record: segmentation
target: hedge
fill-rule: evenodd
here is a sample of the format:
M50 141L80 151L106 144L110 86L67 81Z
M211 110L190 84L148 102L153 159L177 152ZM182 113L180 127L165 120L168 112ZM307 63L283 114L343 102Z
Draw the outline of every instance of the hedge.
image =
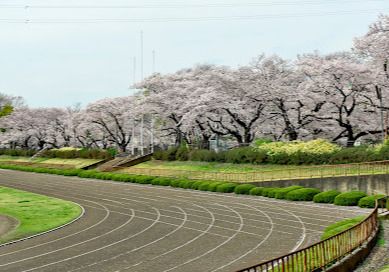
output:
M269 192L272 190L276 189L278 188L270 187L266 187L262 189L262 196L267 197L268 197Z
M301 186L289 186L291 187L281 188L280 189L276 191L275 196L276 199L285 199L285 198L287 194L288 193L294 190L300 189L304 188Z
M216 188L216 192L229 193L235 192L234 191L235 187L239 184L233 183L224 183L219 185Z
M288 193L287 193L285 198L288 200L297 201L312 201L312 200L316 194L317 195L321 191L315 188L301 188L303 189L299 189L291 191Z
M212 182L207 181L203 181L205 182L202 182L198 188L199 190L204 191L208 191L209 189L210 184L212 184Z
M256 187L257 186L255 186L251 184L242 184L237 186L236 186L234 190L234 193L239 194L249 194L250 190Z
M367 196L366 193L359 191L350 191L352 192L348 192L342 193L335 197L334 203L335 205L346 206L354 206L358 205L358 201L362 198L366 196Z
M366 208L375 208L376 200L382 198L386 196L384 195L373 195L371 196L367 196L360 199L359 198L358 205L359 207Z
M208 191L216 192L217 186L218 186L225 183L226 182L212 182L208 187Z
M262 190L263 192L264 187L254 187L256 188L252 188L249 193L251 195L261 196L262 194Z
M314 196L313 201L316 203L334 203L335 197L339 195L340 193L339 191L335 190L329 190L331 191L326 191L318 194Z

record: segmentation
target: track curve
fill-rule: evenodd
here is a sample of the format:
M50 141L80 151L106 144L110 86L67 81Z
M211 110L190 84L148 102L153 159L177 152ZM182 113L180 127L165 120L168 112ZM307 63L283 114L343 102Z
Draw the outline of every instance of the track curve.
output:
M66 227L50 233L0 248L0 271L13 272L26 272L31 271L92 272L152 271L171 272L186 271L195 272L218 271L233 271L284 254L318 240L322 231L327 225L345 218L368 213L368 211L353 207L349 208L272 200L260 197L241 196L203 192L145 185L141 185L39 174L0 170L0 186L6 186L73 201L84 207L85 215L74 223Z

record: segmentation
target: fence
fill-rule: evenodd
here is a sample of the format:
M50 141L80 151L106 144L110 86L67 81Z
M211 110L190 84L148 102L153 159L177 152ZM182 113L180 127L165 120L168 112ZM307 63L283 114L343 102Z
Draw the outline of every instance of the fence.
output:
M119 171L134 174L157 176L163 176L179 178L186 178L204 180L232 181L237 182L255 182L277 180L289 180L296 179L317 178L341 176L353 176L364 175L385 174L389 174L389 161L379 161L375 162L331 165L309 166L287 167L277 170L267 170L252 172L224 172L202 171L175 170L171 169L134 168L124 168Z
M385 199L378 200L374 210L368 217L358 224L334 236L305 248L260 264L237 271L240 272L297 272L323 271L327 267L346 256L371 238L375 236L378 229L378 213L379 207L384 207Z

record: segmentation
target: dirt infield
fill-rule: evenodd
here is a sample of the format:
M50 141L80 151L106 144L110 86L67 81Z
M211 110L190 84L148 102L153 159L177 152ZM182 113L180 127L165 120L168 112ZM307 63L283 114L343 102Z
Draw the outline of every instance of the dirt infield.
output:
M178 272L233 271L291 251L317 241L326 226L336 221L370 212L354 207L350 208L282 201L258 197L211 193L146 185L141 185L28 173L0 170L0 185L52 196L76 202L85 207L85 216L78 221L60 230L18 243L0 247L0 271L15 272L39 271L84 272L88 271L109 272L129 271Z

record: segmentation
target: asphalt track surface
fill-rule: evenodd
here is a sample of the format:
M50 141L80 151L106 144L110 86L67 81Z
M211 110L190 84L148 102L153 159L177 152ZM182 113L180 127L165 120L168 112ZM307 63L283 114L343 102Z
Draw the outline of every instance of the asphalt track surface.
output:
M5 272L51 271L60 272L85 272L89 271L108 272L140 271L165 272L179 272L233 271L284 254L318 240L324 228L334 222L361 214L367 214L369 210L321 205L273 200L260 197L213 193L163 187L86 179L0 170L0 185L24 190L73 201L81 205L85 210L84 216L72 224L56 231L17 243L0 247L0 271Z

